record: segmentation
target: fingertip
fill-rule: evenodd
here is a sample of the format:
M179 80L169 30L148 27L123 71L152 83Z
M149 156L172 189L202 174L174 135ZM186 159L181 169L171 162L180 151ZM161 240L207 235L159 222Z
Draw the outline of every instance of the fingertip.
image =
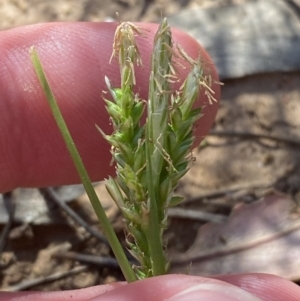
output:
M242 274L224 275L213 278L217 279L222 280L234 285L240 287L258 297L262 300L267 301L277 301L281 300L290 301L296 301L300 300L300 290L299 286L292 282L288 280L278 276L269 274L259 273L250 273L248 274Z
M0 115L2 122L2 133L0 137L0 145L8 150L0 159L0 190L5 191L21 186L51 186L78 183L79 179L69 155L55 124L44 95L35 75L29 56L29 49L33 44L38 52L50 84L85 164L93 181L101 180L114 172L114 168L110 164L110 153L108 144L95 129L95 123L108 135L112 130L102 97L102 91L106 89L104 79L105 75L112 80L114 85L118 85L120 77L117 63L108 64L111 55L113 38L117 23L50 23L29 26L1 32L0 47L0 68L6 72L0 73L0 87L3 99ZM147 99L151 52L157 24L140 24L146 31L146 38L139 38L139 44L144 62L144 69L136 68L138 91L143 99ZM174 42L180 44L192 58L197 58L201 54L208 72L215 80L217 76L215 68L207 54L195 40L182 31L173 29ZM204 106L203 115L195 131L198 141L208 132L214 120L218 105L211 105L203 93L199 98L198 104ZM219 86L214 85L215 97L219 98ZM188 70L180 70L183 79L187 74Z
M138 301L150 301L154 300L159 301L178 301L193 300L198 301L202 300L209 301L221 300L228 301L236 301L240 300L247 301L258 301L260 300L247 292L237 287L221 281L207 278L183 275L165 275L146 279L125 285L91 300L89 301L104 301L117 300L121 301L125 300Z

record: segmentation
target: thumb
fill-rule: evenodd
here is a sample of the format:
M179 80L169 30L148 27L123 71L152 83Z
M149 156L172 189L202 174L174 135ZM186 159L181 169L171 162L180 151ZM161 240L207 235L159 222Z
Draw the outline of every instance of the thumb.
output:
M211 279L202 277L198 277L179 275L167 275L165 276L155 277L136 282L123 286L118 287L115 289L90 300L91 301L108 301L116 300L121 301L125 300L138 301L142 300L145 301L195 301L241 301L262 301L261 299L238 287L219 280Z
M0 293L0 301L16 301L21 299L31 301L44 301L48 300L57 301L69 300L80 301L142 301L195 301L241 301L270 301L274 299L260 299L243 290L236 286L218 280L201 277L178 275L166 275L147 279L128 284L124 283L116 283L109 285L98 286L74 291L52 292L29 292L7 293ZM288 298L286 301L293 300Z

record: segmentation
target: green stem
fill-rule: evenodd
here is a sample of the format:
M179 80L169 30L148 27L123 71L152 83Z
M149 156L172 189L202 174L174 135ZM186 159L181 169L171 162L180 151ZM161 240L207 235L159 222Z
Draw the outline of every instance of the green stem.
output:
M151 160L151 150L152 148L150 144L148 131L152 129L146 128L146 142L147 174L148 179L147 181L149 186L148 195L150 204L149 209L149 223L146 230L148 232L147 239L148 240L150 256L152 261L152 268L153 276L156 276L166 274L166 264L164 252L162 243L162 239L159 219L158 216L158 211L156 197L154 189L153 178L153 174Z
M42 66L37 53L35 49L31 49L31 59L35 69L35 71L46 96L50 107L60 131L79 174L84 187L95 211L101 225L119 264L124 276L129 283L137 280L134 272L115 233L113 228L109 221L93 187L78 151L73 140L61 113L55 98L48 83Z
M169 91L169 83L167 77L169 74L172 55L166 45L172 46L171 34L169 26L165 18L161 23L154 39L154 47L152 55L151 71L149 83L148 112L148 117L146 123L146 146L148 195L149 199L149 223L147 231L149 233L148 240L150 256L152 261L152 271L154 276L166 274L166 261L163 247L162 238L161 219L164 208L160 206L162 200L158 200L160 188L160 176L164 169L165 159L158 149L159 146L164 151L167 137L168 117L169 95L164 91ZM159 82L161 87L157 83Z

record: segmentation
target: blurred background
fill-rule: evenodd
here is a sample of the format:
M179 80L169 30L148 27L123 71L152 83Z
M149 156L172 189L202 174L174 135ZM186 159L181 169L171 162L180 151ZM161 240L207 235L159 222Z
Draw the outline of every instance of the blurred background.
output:
M299 216L300 190L300 0L202 0L143 0L84 0L80 1L62 0L0 0L0 29L4 30L20 26L44 22L107 22L114 21L117 11L123 21L159 22L162 16L167 16L171 25L185 30L205 47L215 62L221 79L224 83L219 111L212 131L192 154L197 160L191 164L191 169L179 186L177 192L186 197L186 203L169 211L170 221L165 237L168 253L171 259L173 272L189 273L197 275L209 275L246 272L263 272L276 274L298 282L300 278L300 221ZM0 197L0 279L1 289L12 290L61 290L79 288L116 281L123 279L110 250L101 234L101 230L81 185L41 189L18 189ZM124 224L119 212L106 193L102 183L96 183L96 188L119 237L124 242Z
M143 0L102 0L81 0L79 1L65 0L0 0L1 24L1 29L30 24L43 22L62 21L90 21L94 22L105 21L114 19L118 11L123 20L155 22L159 22L162 15L167 17L177 13L184 8L213 7L223 6L240 3L247 2L247 0L182 0L178 1L164 0L153 1Z

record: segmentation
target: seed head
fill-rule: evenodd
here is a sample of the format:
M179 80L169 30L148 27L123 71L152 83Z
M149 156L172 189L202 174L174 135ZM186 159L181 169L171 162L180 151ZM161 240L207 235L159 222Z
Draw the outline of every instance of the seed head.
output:
M130 22L125 22L120 24L117 28L114 36L113 49L112 55L109 62L111 62L114 57L119 59L119 63L121 71L122 82L122 86L127 85L132 86L136 84L135 74L134 69L134 65L142 66L142 62L138 47L136 41L135 37L142 34L139 27Z

